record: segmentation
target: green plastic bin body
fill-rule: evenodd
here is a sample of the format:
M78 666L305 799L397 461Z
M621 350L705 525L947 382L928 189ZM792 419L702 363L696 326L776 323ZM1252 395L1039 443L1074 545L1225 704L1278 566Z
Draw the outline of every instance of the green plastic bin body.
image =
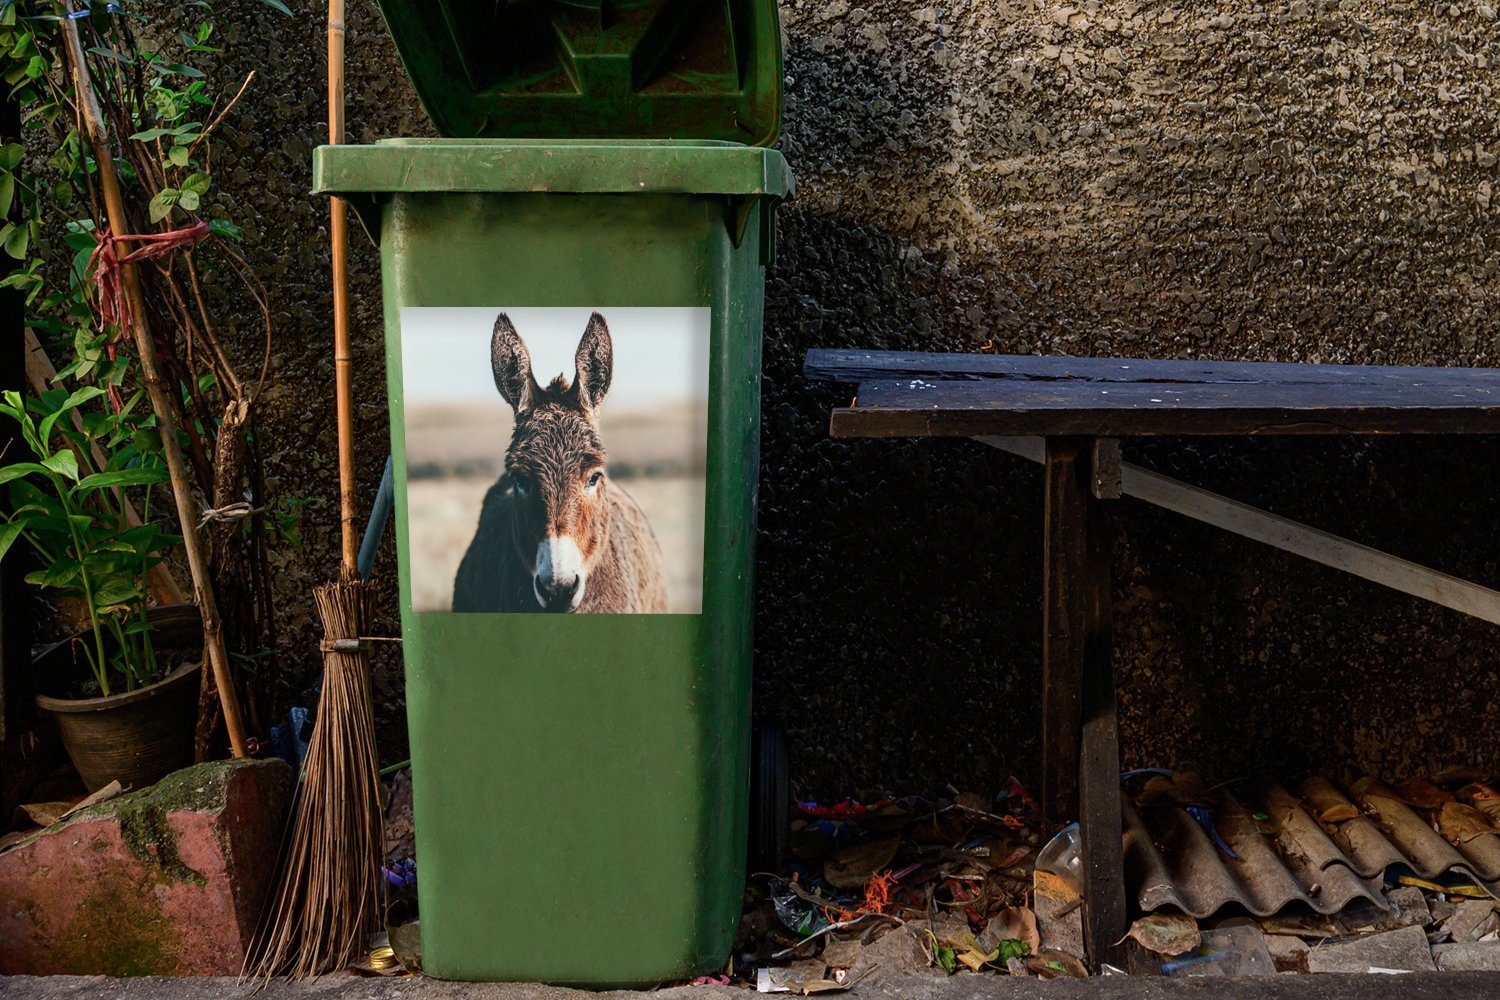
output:
M791 184L778 152L728 143L400 140L368 146L322 147L315 154L315 188L350 199L381 246L408 719L412 757L424 969L439 978L640 986L722 968L730 949L741 906L747 818L752 576L763 284L776 206ZM702 613L622 615L413 612L401 339L402 309L416 306L680 306L711 309Z

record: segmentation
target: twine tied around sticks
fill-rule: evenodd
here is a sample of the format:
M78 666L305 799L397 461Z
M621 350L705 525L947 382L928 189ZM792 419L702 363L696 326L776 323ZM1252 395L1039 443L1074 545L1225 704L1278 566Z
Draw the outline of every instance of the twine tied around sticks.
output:
M122 280L122 266L163 256L175 250L190 248L210 235L209 225L200 219L191 226L160 233L115 235L106 229L95 234L97 243L89 259L87 272L94 275L95 298L98 310L101 332L107 332L112 326L114 331L105 347L110 360L115 360L117 346L130 322L130 312ZM110 400L117 413L123 404L116 386L109 386ZM119 246L124 243L136 243L137 249L122 253Z
M200 530L210 523L240 520L262 514L268 510L267 506L254 507L249 502L241 501L218 508L208 508L203 511L198 526Z

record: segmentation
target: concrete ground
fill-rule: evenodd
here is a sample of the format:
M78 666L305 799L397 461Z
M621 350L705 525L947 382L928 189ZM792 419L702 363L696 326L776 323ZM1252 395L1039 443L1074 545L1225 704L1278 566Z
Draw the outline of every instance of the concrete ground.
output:
M1234 979L1218 978L1178 981L1155 977L1107 977L1088 980L1041 981L972 976L937 979L931 976L895 977L860 984L848 994L861 1000L1171 1000L1182 998L1226 1000L1461 1000L1500 997L1500 974L1467 972L1396 975L1283 975ZM621 1000L745 1000L749 991L722 987L677 987L644 993L624 991L597 994L533 984L455 983L417 977L376 979L337 975L303 983L272 982L258 992L231 979L178 979L155 977L113 979L98 977L0 977L0 996L44 1000L201 1000L242 997L260 1000L579 1000L591 996Z

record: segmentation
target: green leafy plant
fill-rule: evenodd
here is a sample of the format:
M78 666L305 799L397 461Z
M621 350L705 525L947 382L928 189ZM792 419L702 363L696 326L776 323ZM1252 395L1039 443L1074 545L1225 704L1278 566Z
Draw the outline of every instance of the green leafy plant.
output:
M95 385L70 392L59 388L28 399L11 390L4 393L0 414L18 423L21 438L37 459L0 465L0 484L9 487L9 510L0 513L0 559L4 559L16 541L24 539L44 563L25 580L63 596L81 601L92 627L82 650L102 695L135 689L158 679L159 670L152 642L143 577L179 539L149 520L150 487L167 480L150 420L135 414L142 394L138 393L116 413L107 408L83 409L106 392ZM138 489L143 496L143 523L131 524L124 491ZM99 469L91 459L95 448L108 457Z
M101 387L115 407L139 384L132 335L109 295L101 296L101 263L143 250L134 267L147 309L133 321L149 330L175 408L176 442L188 460L188 487L208 514L244 509L242 516L203 518L200 531L224 645L243 662L273 658L276 644L270 549L290 528L281 499L268 495L257 425L260 396L268 381L273 329L271 297L249 259L245 233L233 218L215 145L248 95L253 100L254 71L223 86L221 52L237 34L223 29L228 16L254 20L257 7L290 17L286 3L230 4L196 0L172 9L124 3L0 0L0 88L21 110L23 140L0 139L0 253L19 262L0 282L25 296L27 340L56 362L55 387ZM84 77L111 141L109 156L124 197L124 220L113 234L101 199L101 165L81 123L79 75ZM215 706L207 704L199 726L200 753L213 732ZM75 29L83 53L74 66L67 41ZM48 484L35 470L22 477L40 489ZM256 691L247 691L253 721ZM156 568L155 584L169 575ZM100 515L91 494L89 511Z

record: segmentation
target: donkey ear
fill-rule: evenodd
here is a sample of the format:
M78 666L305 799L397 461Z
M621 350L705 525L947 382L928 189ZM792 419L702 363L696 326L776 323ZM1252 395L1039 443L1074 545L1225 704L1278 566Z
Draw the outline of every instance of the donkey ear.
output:
M532 367L528 352L507 314L501 313L496 319L493 330L491 348L492 371L495 383L501 395L519 415L531 406L537 386L532 371Z
M604 318L596 311L591 317L578 346L575 357L576 383L580 404L589 409L597 408L610 388L612 376L612 342Z

